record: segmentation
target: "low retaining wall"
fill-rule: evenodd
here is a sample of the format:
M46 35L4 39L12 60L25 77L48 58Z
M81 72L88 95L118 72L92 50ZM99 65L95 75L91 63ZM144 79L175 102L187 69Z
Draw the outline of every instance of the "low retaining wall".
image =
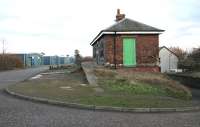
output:
M196 88L200 89L200 78L196 77L187 76L183 75L175 74L168 74L168 77L169 75L172 79L176 80L185 85L192 88Z

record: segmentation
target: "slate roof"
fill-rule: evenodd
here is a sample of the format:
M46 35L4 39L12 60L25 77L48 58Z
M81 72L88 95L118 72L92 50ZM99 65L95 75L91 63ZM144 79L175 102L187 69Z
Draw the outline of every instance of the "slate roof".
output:
M149 32L147 31L156 32L163 32L164 30L159 29L145 24L131 19L125 18L120 21L111 26L106 29L105 29L101 31L108 32L115 32L113 31L120 32L130 32L128 31L137 32L137 31L144 32Z
M156 32L156 34L158 34L164 32L164 30L159 29L145 24L134 20L127 18L125 18L117 22L113 25L101 31L100 32L93 40L90 44L91 45L93 45L98 39L99 38L102 36L102 32L104 34L107 34L103 32L140 32L138 33L142 32L140 33L145 32Z

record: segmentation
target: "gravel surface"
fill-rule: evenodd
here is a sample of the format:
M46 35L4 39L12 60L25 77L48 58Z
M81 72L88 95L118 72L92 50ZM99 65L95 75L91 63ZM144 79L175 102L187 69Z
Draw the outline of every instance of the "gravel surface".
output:
M0 90L0 127L134 127L192 127L200 127L200 112L171 113L130 113L110 112L106 112L86 110L82 110L70 108L62 107L55 106L32 102L16 98L7 94ZM13 84L16 80L8 82L2 78L0 73L0 85L4 87L8 84ZM17 76L22 75L27 75L25 76L31 75L33 70L26 73L22 71L18 71ZM17 79L17 80L18 82L24 78ZM3 86L1 81L6 82ZM13 78L7 78L11 80ZM15 79L15 75L14 78Z

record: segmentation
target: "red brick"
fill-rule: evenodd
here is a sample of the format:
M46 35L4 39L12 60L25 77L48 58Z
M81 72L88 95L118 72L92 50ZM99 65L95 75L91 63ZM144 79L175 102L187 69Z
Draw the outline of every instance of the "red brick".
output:
M114 64L114 46L113 48L114 42L114 38L116 42L116 57L115 55L116 63L117 65L122 64L123 64L123 37L131 37L136 39L136 60L137 64L136 67L131 69L129 68L130 70L139 71L137 70L146 71L151 71L155 72L159 71L159 67L156 66L157 61L159 56L159 42L158 35L156 34L149 35L145 34L146 35L137 34L139 35L115 35L117 36L111 35L104 35L100 40L104 39L104 53L105 63L109 62L110 64Z

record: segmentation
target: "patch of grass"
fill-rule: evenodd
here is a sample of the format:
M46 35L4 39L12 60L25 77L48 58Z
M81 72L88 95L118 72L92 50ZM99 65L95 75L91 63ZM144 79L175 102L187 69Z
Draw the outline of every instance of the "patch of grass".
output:
M101 71L97 70L95 73L99 80L99 87L103 88L105 92L98 92L93 89L96 87L90 85L82 86L79 84L88 84L86 80L85 75L81 69L80 69L72 73L69 73L48 75L44 75L41 79L33 80L28 80L18 84L9 87L10 90L24 95L45 98L60 101L67 102L84 104L102 106L126 107L133 108L143 108L148 107L153 108L163 108L178 107L182 107L191 106L191 101L187 101L168 97L167 98L168 94L175 94L173 93L169 93L173 90L166 90L159 85L153 85L143 82L139 82L135 80L133 81L129 79L124 76L120 76L117 72L110 70ZM65 89L60 87L69 87L72 89ZM172 95L174 96L178 94Z
M94 69L94 73L97 77L110 78L115 78L115 77L117 74L115 71L103 69Z
M79 86L80 82L76 82L71 80L44 80L42 81L37 82L33 81L29 81L23 82L19 84L11 86L8 88L12 91L14 91L21 94L30 96L39 97L45 98L58 100L63 101L67 101L74 102L78 99L82 97L88 96L93 93L94 93L94 90L89 86ZM65 86L70 86L71 88L71 90L60 88Z
M170 98L169 99L156 97L154 96L128 96L115 96L105 95L103 96L92 96L86 99L87 98L81 98L80 102L84 104L92 105L105 106L105 105L108 106L122 107L135 108L153 108L151 107L158 108L164 108L169 107L171 108L176 107L180 107L191 106L191 103L188 101L178 100L174 99L174 100Z
M160 95L164 96L166 95L166 91L164 89L157 87L146 84L132 84L127 81L113 80L107 80L105 81L104 81L102 85L104 89L105 89L111 92L113 91L116 92L122 92L120 93L124 92L129 94L138 95L157 95L162 96Z
M190 90L178 82L171 79L167 76L168 75L158 73L138 72L134 72L130 73L124 72L116 72L111 70L107 71L108 70L104 71L103 69L97 69L95 72L98 77L98 81L101 87L102 87L110 92L121 92L136 95L148 95L165 96L172 97L185 100L190 100L192 97ZM109 77L110 74L114 74L110 76Z

